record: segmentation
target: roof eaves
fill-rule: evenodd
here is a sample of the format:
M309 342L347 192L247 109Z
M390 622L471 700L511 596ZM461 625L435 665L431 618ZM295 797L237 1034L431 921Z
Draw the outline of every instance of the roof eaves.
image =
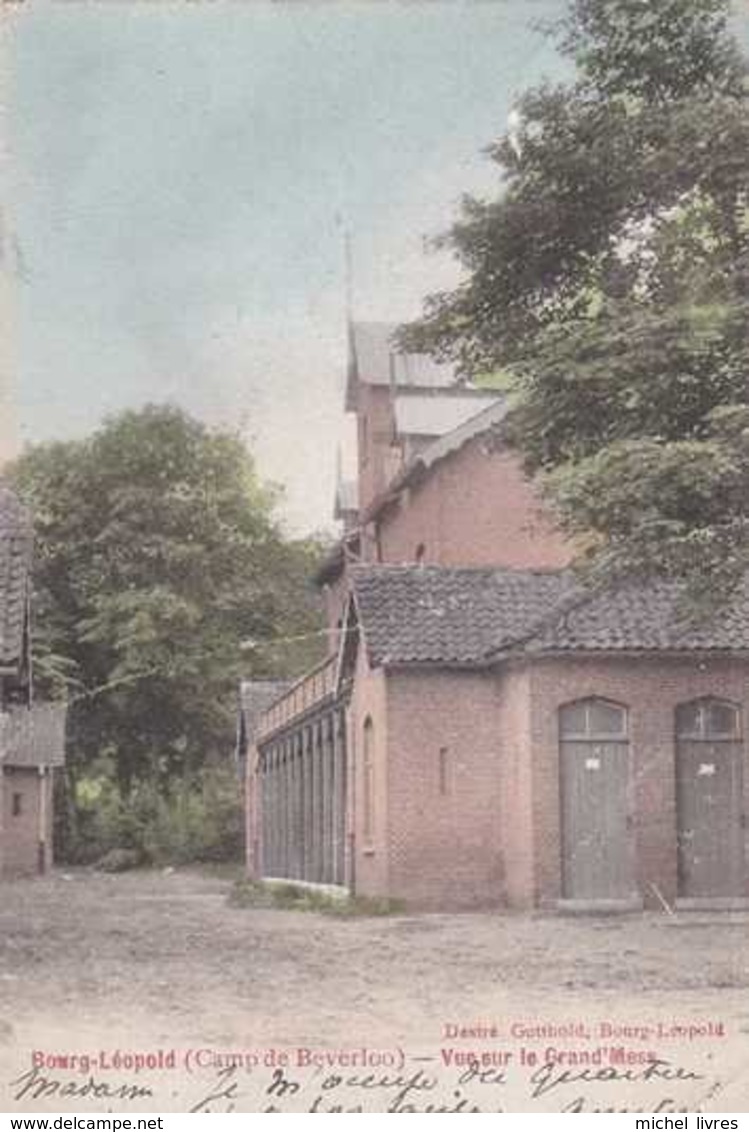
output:
M561 647L557 646L517 652L512 650L492 656L491 663L514 658L521 658L531 661L539 659L550 659L567 657L571 654L610 659L622 658L642 659L655 657L674 659L691 659L696 655L714 657L725 659L749 659L749 649L741 648L717 648L705 646L674 648L631 646L620 648L601 646L580 645L580 646Z
M426 670L430 671L441 670L459 671L463 672L483 670L489 667L483 660L475 659L462 659L404 658L392 659L386 656L372 666L391 672L406 670Z
M500 423L506 411L506 403L498 401L443 436L438 438L424 450L416 455L409 463L394 476L387 488L374 499L361 514L361 524L371 522L396 501L403 490L421 481L437 463L461 450L465 444L493 428ZM504 411L500 414L496 414L500 403ZM487 421L481 420L486 416Z

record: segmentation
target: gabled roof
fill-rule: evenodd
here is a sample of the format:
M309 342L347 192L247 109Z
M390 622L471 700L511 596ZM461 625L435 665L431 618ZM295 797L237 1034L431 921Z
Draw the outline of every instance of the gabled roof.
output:
M32 545L32 530L28 514L11 491L6 488L0 488L0 670L17 671L21 666L24 655Z
M490 404L464 420L459 426L435 440L417 456L413 462L404 472L404 486L418 476L419 472L427 471L442 460L460 450L463 446L474 438L490 431L502 422L508 411L508 405L505 398L495 396Z
M16 707L0 716L0 759L6 766L25 767L60 766L65 763L65 741L67 704L48 702L28 707Z
M433 391L400 391L396 396L394 406L396 433L400 436L441 437L459 427L502 398L496 391L455 387L454 389Z
M354 480L341 480L338 484L335 497L335 506L334 519L340 519L350 514L358 513L359 501L358 481Z
M462 424L434 440L411 460L394 478L383 493L372 501L362 517L362 521L369 521L377 516L383 509L391 504L404 489L419 481L437 464L460 450L473 439L491 431L499 425L507 414L508 406L504 398L495 398L491 404L468 418Z
M562 573L485 568L452 568L433 566L367 566L353 569L353 593L372 665L436 663L475 666L495 650L524 638L549 615L571 588L570 579Z
M420 452L396 475L383 493L375 498L360 516L360 525L370 521L395 501L403 490L422 479L436 464L452 455L472 440L495 429L505 417L508 409L507 402L495 394L491 403L470 417L457 427L431 442ZM351 530L339 540L325 558L314 577L316 584L323 585L336 579L344 571L346 560L346 549L357 535ZM336 499L336 518L340 517L341 507Z
M454 366L437 362L427 354L405 352L398 348L393 339L399 324L386 322L356 322L350 324L349 360L346 395L346 409L350 411L356 409L358 384L365 384L402 387L431 388L446 388L456 383L457 375Z
M569 572L405 566L361 566L353 571L353 594L370 661L375 666L427 664L481 667L510 655L670 652L749 652L749 582L741 587L726 607L699 622L686 620L682 605L683 589L678 584L659 581L619 587L606 592L586 592Z

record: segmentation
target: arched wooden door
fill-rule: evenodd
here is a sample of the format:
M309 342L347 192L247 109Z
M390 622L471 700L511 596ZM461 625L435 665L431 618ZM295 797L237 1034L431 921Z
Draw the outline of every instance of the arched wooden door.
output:
M562 841L562 890L564 899L590 901L629 901L636 895L634 846L630 807L630 751L627 708L601 699L588 699L563 706L559 711Z
M740 897L744 895L745 863L743 808L743 743L740 711L734 704L715 698L705 698L680 705L676 714L676 778L679 881L679 895L686 898Z

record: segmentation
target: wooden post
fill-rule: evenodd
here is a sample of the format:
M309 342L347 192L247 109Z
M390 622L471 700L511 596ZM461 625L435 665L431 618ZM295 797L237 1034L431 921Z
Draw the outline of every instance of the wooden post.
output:
M346 882L346 837L347 815L347 778L345 713L342 708L334 713L334 757L336 765L334 791L335 803L334 826L335 860L335 882L342 885Z
M271 745L264 752L264 796L263 847L264 847L262 864L263 868L262 875L267 876L272 875L273 859L274 814L273 805L273 753L274 749Z
M320 884L324 879L324 764L323 731L321 720L317 722L314 726L314 739L317 787L315 818L315 842L316 846L315 859L315 880Z
M356 781L356 767L357 739L353 718L347 718L345 723L346 735L346 803L345 848L345 868L346 886L354 896L356 892L356 817L357 813L355 785Z
M250 746L245 753L245 768L244 785L245 807L245 870L247 877L253 880L257 878L258 872L258 823L261 807L258 803L258 771L256 767L257 753L255 746Z
M334 884L333 829L334 802L333 798L334 786L334 742L333 738L334 724L334 717L332 711L325 716L323 723L324 797L323 822L323 870L325 883Z
M293 812L292 841L293 876L297 879L303 879L304 875L303 846L303 798L302 775L302 757L301 736L297 731L293 736L291 742L292 766L292 808Z
M309 731L306 727L301 734L302 757L304 772L304 877L306 881L312 880L313 872L313 825L312 818L313 796L313 772Z
M285 742L287 771L286 781L287 853L286 870L285 875L290 878L295 876L294 845L294 821L295 817L294 800L294 736L288 736Z
M280 871L281 845L282 831L280 805L280 746L277 742L273 747L272 760L272 809L273 819L272 842L272 855L271 876L278 876Z
M48 810L47 793L47 768L44 764L38 767L39 775L39 803L38 812L39 816L38 831L38 872L43 875L47 869L47 814Z

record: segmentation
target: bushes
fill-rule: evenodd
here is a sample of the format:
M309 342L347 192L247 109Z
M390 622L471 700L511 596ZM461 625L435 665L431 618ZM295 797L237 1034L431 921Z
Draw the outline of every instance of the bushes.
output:
M114 849L132 850L142 862L159 865L240 860L243 846L243 818L241 788L232 767L212 767L203 770L192 782L173 784L165 789L149 779L136 783L127 798L123 798L109 767L103 765L71 787L67 820L59 831L58 859L69 864L92 864Z
M270 882L254 881L243 878L235 882L229 895L229 903L238 908L260 908L290 911L314 912L341 918L390 916L400 914L405 910L402 901L383 897L353 896L344 891L338 893L311 885L277 881Z

